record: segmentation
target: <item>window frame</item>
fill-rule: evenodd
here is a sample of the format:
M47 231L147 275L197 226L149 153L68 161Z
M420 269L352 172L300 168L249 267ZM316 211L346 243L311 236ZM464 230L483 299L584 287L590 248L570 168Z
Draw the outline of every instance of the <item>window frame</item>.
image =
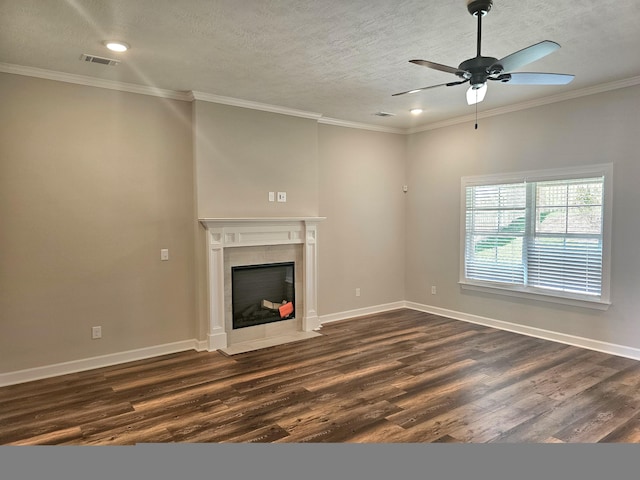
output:
M459 264L459 284L462 289L545 301L555 303L605 310L611 305L610 296L611 244L613 163L584 166L508 173L461 177L460 202L460 241ZM479 280L466 278L465 274L466 254L466 187L515 183L523 183L590 178L591 177L603 177L602 269L601 292L599 296L543 289L544 288ZM535 206L528 202L525 210L529 212ZM534 218L527 213L527 220Z

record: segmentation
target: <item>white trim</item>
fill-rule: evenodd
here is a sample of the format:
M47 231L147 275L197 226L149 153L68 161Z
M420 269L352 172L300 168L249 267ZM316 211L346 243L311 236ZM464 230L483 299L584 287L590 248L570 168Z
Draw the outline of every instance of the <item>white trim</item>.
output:
M108 80L87 76L54 71L33 67L28 67L4 63L0 63L0 72L8 73L39 78L63 82L87 86L107 89L171 99L190 102L191 98L189 92L182 92L154 87L127 83L116 81Z
M206 350L201 347L203 342L192 339L187 340L110 354L71 361L5 373L0 373L0 387L68 374L140 360L193 349L199 351Z
M318 123L323 124L351 128L381 132L385 133L402 134L406 134L408 133L407 129L398 128L354 122L337 119L327 117L323 117L318 120Z
M467 322L547 340L618 356L640 360L640 349L542 329L428 305L405 301L390 303L319 316L320 326L316 330L321 329L324 324L342 320L355 319L362 316L405 308ZM89 370L193 349L199 352L208 350L208 342L194 339L161 345L72 361L0 374L0 387Z
M268 224L270 223L277 224L285 222L321 221L326 219L326 217L233 217L219 217L215 218L200 218L197 220L205 225L207 224L220 224L210 226L243 225L243 224L260 223Z
M198 352L207 351L208 345L207 341L198 340L194 340L194 349Z
M600 300L598 297L592 300L587 297L582 298L577 295L574 299L568 294L560 294L554 295L552 291L547 292L540 289L535 289L531 287L525 287L521 289L515 286L510 288L506 288L499 285L477 284L469 280L458 282L461 288L467 290L508 296L561 304L593 309L605 311L610 307L611 303L605 300Z
M417 133L475 121L476 118L481 119L519 111L582 97L606 92L628 87L635 86L640 84L640 76L635 76L630 78L601 84L546 97L497 108L478 113L477 118L475 113L463 116L432 123L408 129L404 132L407 134Z
M406 308L406 302L404 301L395 302L368 307L329 314L320 316L320 329L323 324L342 320L351 319L362 316L385 312L403 308Z
M190 94L192 100L196 100L208 102L228 105L268 112L317 120L323 115L318 113L299 110L273 105L246 100L206 93L202 92L192 91Z
M64 82L160 97L183 101L191 101L198 100L235 106L252 109L318 120L318 123L361 129L402 134L406 135L471 122L477 119L486 118L577 98L633 86L640 84L640 76L606 83L490 110L483 112L466 115L407 129L387 127L323 117L321 113L310 112L218 95L194 91L183 92L148 86L101 79L89 76L73 74L0 62L0 72L34 77Z
M511 332L560 343L636 360L640 360L640 349L632 347L616 344L601 341L523 325L490 318L412 302L406 302L406 307L410 309L476 324Z
M557 180L578 178L582 176L612 176L613 172L613 163L606 163L604 164L596 164L553 168L537 170L491 174L467 176L461 177L461 187L464 192L464 186L473 186L494 184L509 183Z

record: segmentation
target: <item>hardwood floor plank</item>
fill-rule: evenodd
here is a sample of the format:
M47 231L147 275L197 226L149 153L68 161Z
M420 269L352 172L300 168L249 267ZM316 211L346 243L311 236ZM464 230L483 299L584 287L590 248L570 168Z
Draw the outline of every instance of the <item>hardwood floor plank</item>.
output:
M405 431L402 427L383 418L361 427L357 432L353 432L349 437L344 440L345 443L388 443L390 438L399 435Z
M36 444L39 445L50 445L73 444L83 441L83 435L81 429L78 427L68 427L70 428L57 429L40 435L30 436L13 441L6 442L5 445L24 446Z
M401 397L394 403L403 409L399 412L388 416L387 419L400 426L405 428L409 428L452 410L469 404L487 391L489 387L480 388L473 382L469 383L459 383L455 385L459 388L442 390L438 392L429 392L429 394L422 397L412 397L411 402L407 402L405 397Z
M525 396L518 401L506 403L497 408L487 409L484 414L476 417L463 426L447 431L447 434L466 443L486 443L499 436L506 431L511 429L540 414L548 411L554 407L554 403L544 396L535 394Z
M113 416L134 410L129 403L110 403L108 399L99 399L77 408L61 409L50 409L44 414L26 418L14 419L4 422L0 434L0 444L10 443L19 440L25 440L30 437L40 437L59 431L79 426L96 418L103 418Z
M640 413L638 413L628 421L615 428L608 434L598 441L602 443L640 443Z
M288 433L278 425L267 425L267 426L253 430L249 433L229 438L224 443L272 443L288 436Z
M484 414L485 410L471 403L466 404L453 408L408 428L400 433L394 433L389 436L388 442L399 443L428 443L433 442L459 427L463 427Z
M319 422L309 422L292 425L287 428L289 435L277 442L295 442L299 443L314 442L343 442L353 434L361 430L366 426L398 410L396 406L386 401L382 401L371 405L365 405L355 408L351 408L343 410L334 410L325 414Z
M54 405L47 401L55 395L51 391L42 394L38 394L25 398L19 397L14 401L5 401L0 407L0 422L19 422L26 418L40 419L49 415L59 415L60 411L65 410L73 410L93 401L110 396L114 393L111 388L100 385L87 385L86 389L82 389L76 386L68 390L60 390L64 393Z
M631 421L637 414L636 408L625 405L623 399L613 399L607 403L602 405L597 409L597 413L587 418L581 419L569 425L564 429L558 432L553 436L567 443L598 442Z

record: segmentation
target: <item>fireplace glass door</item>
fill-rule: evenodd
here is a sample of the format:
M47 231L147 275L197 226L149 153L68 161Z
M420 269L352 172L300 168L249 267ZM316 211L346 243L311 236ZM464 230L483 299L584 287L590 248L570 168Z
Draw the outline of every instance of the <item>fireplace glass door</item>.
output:
M249 265L232 267L231 275L232 283L232 304L233 328L236 329L291 319L295 319L295 293L294 262Z

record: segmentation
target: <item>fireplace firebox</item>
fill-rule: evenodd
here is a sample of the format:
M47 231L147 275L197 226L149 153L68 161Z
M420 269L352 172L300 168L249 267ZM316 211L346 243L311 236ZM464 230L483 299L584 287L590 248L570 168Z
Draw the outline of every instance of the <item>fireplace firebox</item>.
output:
M232 309L232 321L233 329L237 329L295 318L295 262L285 262L254 265L245 265L232 267L231 271Z

